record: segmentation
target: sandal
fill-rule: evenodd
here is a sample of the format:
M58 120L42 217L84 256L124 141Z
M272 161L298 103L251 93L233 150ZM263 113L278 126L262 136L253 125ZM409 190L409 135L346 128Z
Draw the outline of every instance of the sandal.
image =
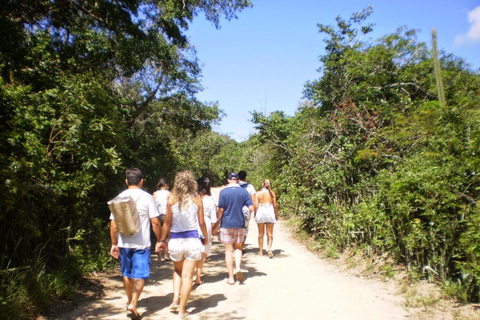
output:
M174 304L170 305L170 311L172 312L176 312L178 310L179 306L180 305L172 305Z
M140 320L141 318L140 314L134 310L129 308L127 305L127 309L131 314L130 316L132 320Z
M268 251L268 256L271 260L273 257L274 256L272 251Z
M237 279L240 283L243 283L245 279L243 273L240 271L239 271L236 273Z

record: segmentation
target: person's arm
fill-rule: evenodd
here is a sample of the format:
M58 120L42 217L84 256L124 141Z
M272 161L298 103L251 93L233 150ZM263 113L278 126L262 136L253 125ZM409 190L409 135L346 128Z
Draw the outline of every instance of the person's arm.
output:
M158 252L159 244L160 244L159 240L161 239L161 226L160 219L157 217L155 217L150 219L152 227L152 229L155 235L157 243L156 244L155 251Z
M276 220L278 220L278 213L277 202L276 195L272 190L273 198L273 203L275 215Z
M251 195L251 197L253 204L253 212L256 212L257 208L257 202L258 204L257 197L256 193L255 193Z
M214 197L210 197L211 205L212 203L213 207L211 211L210 217L212 224L212 231L214 227L218 220L217 213L217 207L215 202L213 198Z
M197 214L199 226L201 231L204 236L203 245L207 245L209 241L208 233L207 230L204 218L203 202L200 196L196 196L194 199L194 203L197 205L198 209Z
M254 217L255 219L256 215L259 205L259 198L258 194L259 193L255 194L254 201Z
M118 247L118 232L115 221L111 219L110 228L111 246L110 255L116 259L120 258L119 257L120 251Z
M222 216L223 218L224 208L219 208L217 210L218 221L215 224L213 229L212 230L212 234L215 235L218 233L219 226L221 222Z
M158 242L159 242L159 251L163 251L167 250L167 247L166 240L169 234L172 222L172 209L171 211L172 204L172 200L169 196L167 203L165 219L161 230L161 236Z

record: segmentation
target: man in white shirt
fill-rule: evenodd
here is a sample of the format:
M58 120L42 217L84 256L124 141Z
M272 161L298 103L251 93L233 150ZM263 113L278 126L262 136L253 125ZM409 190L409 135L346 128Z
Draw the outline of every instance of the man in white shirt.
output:
M249 194L251 198L253 203L255 203L256 190L252 184L247 183L247 174L246 172L242 170L242 171L238 172L239 184L242 188L246 189ZM243 211L245 218L246 222L245 223L246 227L245 234L245 240L248 234L249 220L250 222L251 216L248 207L244 206ZM246 241L244 241L242 245L242 253L243 251L243 246L245 242ZM256 209L254 206L254 213Z
M140 229L136 234L132 235L119 234L113 213L110 214L110 233L112 246L111 247L110 254L116 259L121 258L121 270L123 278L124 288L127 295L127 310L132 313L132 319L141 319L137 311L137 304L144 287L146 278L148 280L150 269L150 248L151 244L150 235L150 231L151 225L157 241L157 247L161 244L158 241L161 237L161 231L159 215L154 198L148 193L141 189L143 182L143 176L142 171L136 168L126 170L126 178L125 182L128 188L119 194L119 196L130 196L135 200L140 222Z

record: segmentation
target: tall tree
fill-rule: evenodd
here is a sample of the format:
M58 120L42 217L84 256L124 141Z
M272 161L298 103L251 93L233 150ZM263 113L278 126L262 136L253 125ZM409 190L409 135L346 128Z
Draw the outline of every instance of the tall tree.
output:
M63 294L60 289L72 286L50 281L50 276L59 270L69 270L62 278L68 280L105 264L106 257L100 253L105 239L103 230L108 216L105 201L122 189L121 174L126 166L140 166L147 174L147 186L152 186L158 177L176 168L186 155L172 151L175 140L209 128L211 124L222 114L215 104L205 104L196 99L195 94L200 90L199 77L201 73L195 54L184 32L194 17L203 13L217 27L221 17L234 18L236 12L251 5L248 0L173 0L151 1L135 0L113 1L102 0L88 1L7 0L0 3L0 126L1 133L0 158L1 199L0 228L0 267L11 271L10 277L2 277L0 285L0 312L6 314L16 308L22 318L52 302L51 295ZM26 299L19 299L15 295L25 293ZM26 270L27 275L17 274L18 270ZM18 305L23 301L34 306ZM27 279L40 279L28 283Z

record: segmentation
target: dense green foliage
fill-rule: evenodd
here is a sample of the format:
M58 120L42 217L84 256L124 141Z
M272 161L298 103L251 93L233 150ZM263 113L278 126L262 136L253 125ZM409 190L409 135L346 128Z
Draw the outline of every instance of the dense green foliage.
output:
M464 60L445 54L441 57L442 75L448 107L437 102L437 92L432 55L426 44L416 41L416 31L400 28L396 33L384 36L375 43L363 43L357 39L372 30L372 25L363 24L372 10L367 9L348 20L337 18L337 27L319 25L320 32L326 34L326 53L322 58L321 78L306 83L304 93L307 100L291 118L280 112L268 114L253 113L253 120L260 132L246 143L269 154L264 175L274 180L274 188L279 194L279 205L284 215L295 216L306 230L333 252L355 246L371 256L385 253L404 263L409 271L429 278L457 284L469 299L479 299L480 271L479 213L478 201L480 189L479 167L480 119L480 76L470 70Z
M463 60L444 53L439 56L446 104L437 103L437 88L432 55L426 44L417 42L416 31L403 28L372 43L361 42L362 36L372 31L373 25L365 23L372 9L354 15L348 21L337 17L337 26L318 25L320 32L326 35L326 54L321 57L321 76L305 84L305 102L291 118L279 111L267 115L254 112L251 117L259 132L243 144L211 131L211 126L224 116L216 104L196 100L201 72L195 54L183 32L194 17L202 12L217 27L222 14L228 19L250 4L248 0L76 1L9 1L0 3L0 169L1 187L0 242L0 313L7 318L29 318L47 311L57 298L70 297L82 275L108 266L108 211L105 202L123 189L123 169L134 166L146 172L145 188L152 192L159 177L172 178L178 170L191 169L196 176L207 175L218 186L229 171L247 170L249 180L258 190L264 177L272 179L283 215L299 218L302 227L333 252L356 246L369 255L388 253L412 272L433 279L455 282L468 299L479 299L480 263L479 161L480 139L480 78Z
M166 176L172 178L176 171L193 166L189 148L196 136L210 132L211 124L221 119L222 113L217 105L199 102L194 95L201 89L199 84L200 70L194 51L183 33L194 16L202 13L218 27L220 17L233 18L236 12L250 5L248 0L224 1L171 0L153 1L130 0L120 1L82 1L8 0L0 4L0 130L1 134L0 155L1 205L0 224L0 266L2 274L0 282L0 313L7 318L29 318L40 312L45 312L56 298L70 295L81 276L90 271L105 268L108 262L108 209L105 202L123 189L124 168L140 167L146 173L146 189L152 192L159 177ZM195 161L196 175L208 165L208 160Z

